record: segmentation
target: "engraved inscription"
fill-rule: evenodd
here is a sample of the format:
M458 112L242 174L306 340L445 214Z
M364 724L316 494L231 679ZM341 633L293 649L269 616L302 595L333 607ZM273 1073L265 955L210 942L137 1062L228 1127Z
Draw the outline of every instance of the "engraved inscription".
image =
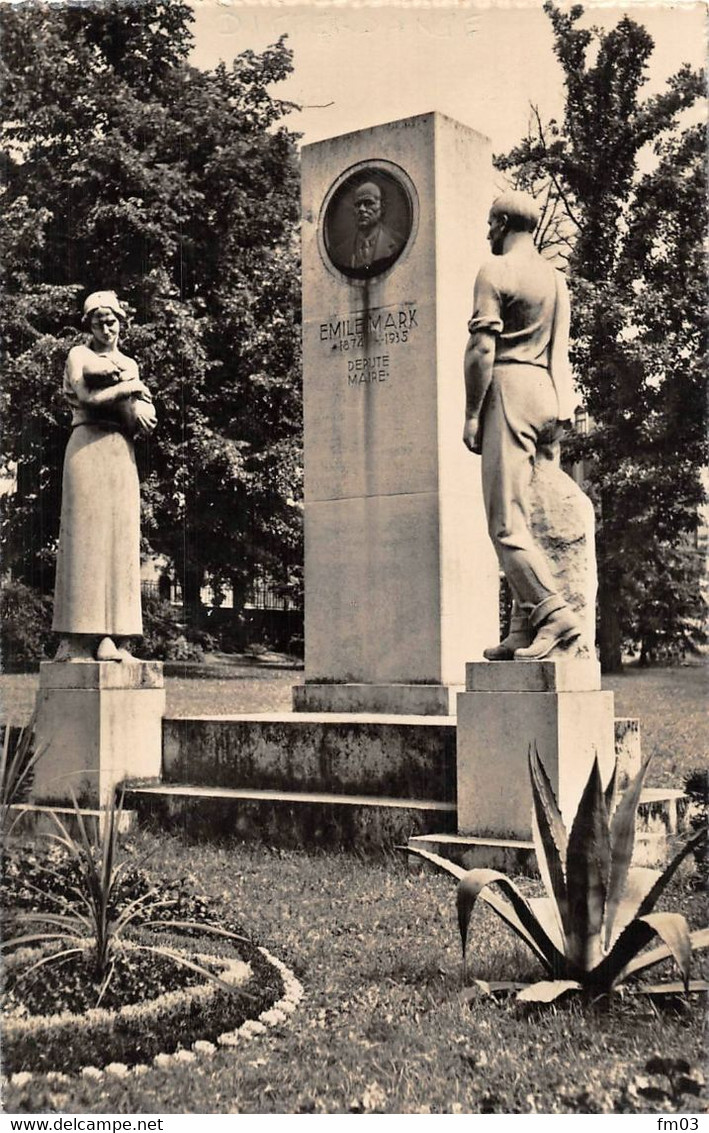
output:
M415 302L407 301L396 306L351 312L344 315L335 315L317 324L317 334L322 349L343 359L342 368L335 366L332 371L333 376L339 374L346 378L346 385L350 388L385 383L396 374L396 359L400 350L407 348L419 329L419 312Z
M385 382L389 377L389 354L360 358L350 358L347 363L348 386Z
M321 342L330 344L332 350L348 351L374 345L380 346L407 342L413 329L418 327L417 311L415 307L411 307L390 311L375 310L365 313L333 318L319 325L319 338Z

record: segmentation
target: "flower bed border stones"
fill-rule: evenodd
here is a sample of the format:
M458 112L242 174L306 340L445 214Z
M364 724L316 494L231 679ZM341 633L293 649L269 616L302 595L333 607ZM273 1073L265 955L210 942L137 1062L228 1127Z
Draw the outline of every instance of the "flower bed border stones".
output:
M148 1066L147 1062L125 1063L110 1056L126 1052L122 1040L128 1040L131 1032L120 1027L120 1021L154 1022L160 1012L189 1014L191 1032L201 1026L213 1034L216 1022L201 1017L217 997L225 995L217 985L206 982L180 991L169 992L143 1004L131 1004L115 1013L98 1008L79 1016L67 1013L51 1017L35 1016L29 1019L7 1020L4 1030L4 1060L6 1066L17 1064L12 1044L24 1038L26 1047L25 1062L33 1066L33 1071L19 1069L9 1077L14 1085L23 1085L39 1073L75 1072L89 1079L101 1080L105 1074L118 1077L146 1073ZM151 1043L150 1031L138 1039L140 1053L158 1067L189 1061L196 1057L211 1057L218 1049L231 1048L266 1031L270 1027L284 1023L295 1010L303 994L302 985L284 964L261 946L255 949L269 966L276 969L281 979L284 994L255 1019L247 1019L235 1030L219 1034L214 1043L204 1039L192 1039L190 1051L183 1047L171 1052L152 1052L150 1047L164 1040L158 1039ZM43 1026L47 1033L54 1029L59 1037L51 1040L50 1053L59 1045L62 1056L76 1047L71 1040L82 1034L82 1047L94 1050L101 1036L109 1045L103 1069L92 1065L55 1063L36 1069L41 1057L38 1038ZM199 960L221 966L223 979L231 983L230 975L240 973L244 982L248 977L243 970L253 971L241 958L232 960L202 955ZM131 1038L135 1049L135 1035Z

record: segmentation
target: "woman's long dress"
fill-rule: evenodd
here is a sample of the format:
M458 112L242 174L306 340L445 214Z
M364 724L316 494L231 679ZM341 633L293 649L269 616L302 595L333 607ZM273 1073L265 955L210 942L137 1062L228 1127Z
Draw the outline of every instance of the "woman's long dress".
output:
M101 424L93 423L110 415L91 413L86 406L75 407L75 417L85 417L86 421L74 425L64 458L61 515L56 580L53 630L65 634L132 636L142 634L140 582L140 495L133 441L107 419Z

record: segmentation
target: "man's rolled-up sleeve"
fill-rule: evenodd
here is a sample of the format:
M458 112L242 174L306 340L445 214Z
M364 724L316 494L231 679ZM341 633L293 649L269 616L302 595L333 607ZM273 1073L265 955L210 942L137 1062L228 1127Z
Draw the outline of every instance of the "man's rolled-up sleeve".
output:
M475 282L473 313L468 323L468 330L471 335L481 332L499 334L503 328L503 321L501 315L501 298L492 264L484 264L480 270Z

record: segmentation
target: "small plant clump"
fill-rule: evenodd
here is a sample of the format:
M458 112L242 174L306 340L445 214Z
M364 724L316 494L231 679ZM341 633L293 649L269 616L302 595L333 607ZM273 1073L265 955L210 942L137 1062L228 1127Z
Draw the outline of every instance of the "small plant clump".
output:
M282 985L278 975L249 937L213 904L191 894L180 881L158 886L139 862L119 856L118 835L120 807L110 807L97 845L92 839L80 811L75 806L76 837L56 818L58 829L46 854L6 852L3 896L5 973L3 1004L5 1014L4 1063L11 1072L30 1069L75 1070L88 1063L119 1061L129 1064L199 1039L211 1039L257 1015L277 1000ZM211 955L204 956L206 941Z
M183 969L167 956L143 955L129 948L116 948L112 962L113 968L110 982L102 994L101 981L97 981L89 949L79 951L70 963L50 963L40 969L32 965L7 965L3 990L4 1006L7 1017L50 1016L68 1012L79 1014L94 1009L99 1001L106 1011L115 1011L129 1004L139 1003L170 991L191 987L204 980L197 972ZM48 948L45 955L48 960L52 952Z
M12 832L20 816L19 814L13 816L13 809L26 800L33 780L34 768L44 749L40 746L35 746L34 732L36 717L34 713L26 725L18 727L8 722L4 725L2 745L0 749L0 833L4 842Z

